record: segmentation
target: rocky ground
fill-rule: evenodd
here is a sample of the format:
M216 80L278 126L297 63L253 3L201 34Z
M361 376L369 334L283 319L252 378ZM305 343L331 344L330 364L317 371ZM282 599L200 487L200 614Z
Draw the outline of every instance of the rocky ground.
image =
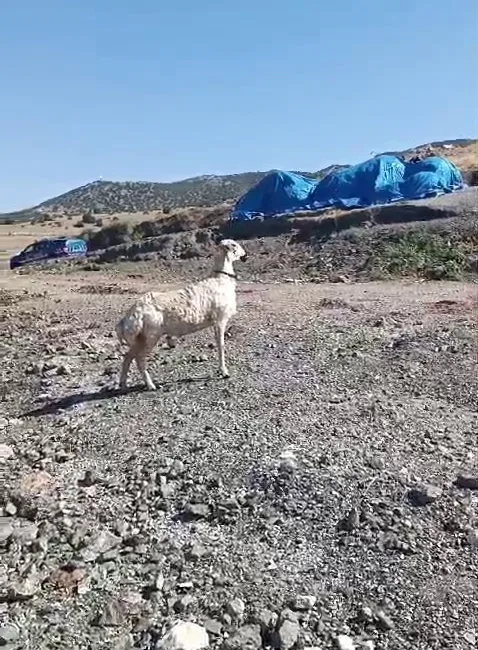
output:
M98 273L16 276L0 289L1 338L0 343L0 468L4 478L0 494L0 645L12 650L202 648L206 632L210 648L236 650L283 649L468 650L476 646L478 570L477 459L476 286L458 283L280 284L241 284L240 310L226 341L232 379L219 380L209 332L179 342L175 349L159 349L151 366L160 389L150 394L135 386L123 395L114 390L121 354L111 330L120 313L155 278ZM182 628L164 638L176 620L196 622L200 627ZM194 640L181 645L171 638L187 631Z

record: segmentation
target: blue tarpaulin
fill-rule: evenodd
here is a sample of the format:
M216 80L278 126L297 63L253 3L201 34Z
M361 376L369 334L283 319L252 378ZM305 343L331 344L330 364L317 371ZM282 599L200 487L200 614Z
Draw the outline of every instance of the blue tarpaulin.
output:
M392 155L381 155L354 166L329 174L320 181L304 177L298 174L280 171L271 172L254 187L239 199L232 214L232 220L246 220L258 217L272 217L279 214L291 213L304 210L314 210L332 207L348 209L388 203L396 201L418 199L455 191L463 187L463 179L459 170L445 158L431 157L415 162L405 162L402 158Z
M245 194L236 206L235 211L245 214L271 216L280 212L294 212L302 209L311 193L316 188L317 180L307 178L298 174L281 171L274 171L266 176L254 187Z

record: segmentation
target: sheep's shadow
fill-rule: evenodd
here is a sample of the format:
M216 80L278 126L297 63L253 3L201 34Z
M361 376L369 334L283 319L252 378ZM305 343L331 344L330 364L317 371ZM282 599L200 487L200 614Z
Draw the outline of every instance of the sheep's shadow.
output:
M217 381L221 381L221 378L210 376L197 377L180 379L174 382L168 382L160 385L156 391L148 391L144 385L140 384L124 388L118 388L104 387L96 391L88 392L83 391L65 396L49 402L43 405L19 414L18 418L37 417L54 414L68 409L74 406L91 402L97 402L121 396L136 395L134 394L143 393L153 395L159 392L168 392L175 386L196 383L207 383Z

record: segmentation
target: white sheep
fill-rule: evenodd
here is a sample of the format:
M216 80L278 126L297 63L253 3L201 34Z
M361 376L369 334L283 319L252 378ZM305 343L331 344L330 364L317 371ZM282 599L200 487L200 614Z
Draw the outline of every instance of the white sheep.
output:
M227 239L219 243L212 276L182 289L168 292L150 292L141 297L128 311L116 326L116 332L120 342L127 344L129 348L124 357L120 378L120 387L124 389L132 361L135 359L140 373L148 389L155 390L155 386L146 368L146 359L162 336L171 337L180 337L210 327L214 328L219 357L220 371L223 377L228 377L229 373L225 363L224 346L225 331L229 320L236 314L236 277L232 264L238 260L245 260L247 256L243 248L235 241Z

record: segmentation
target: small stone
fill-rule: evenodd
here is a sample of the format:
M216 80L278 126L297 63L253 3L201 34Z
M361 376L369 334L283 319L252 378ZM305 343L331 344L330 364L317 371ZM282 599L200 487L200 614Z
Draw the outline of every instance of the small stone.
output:
M20 601L27 600L33 597L38 591L40 587L41 578L34 564L29 570L27 574L19 580L13 583L10 588L9 593L11 600Z
M196 561L202 558L207 552L205 548L200 544L196 542L192 544L188 551L186 553L186 559Z
M375 613L377 625L381 630L386 631L393 629L394 625L393 621L382 611L380 610Z
M172 463L169 469L168 476L170 478L176 478L182 475L185 471L185 467L183 462L178 459L175 459Z
M408 494L410 500L413 505L420 506L424 506L434 502L442 495L442 491L439 487L432 485L425 485L420 487L411 489Z
M472 490L478 490L478 475L462 474L459 474L456 479L455 484L460 488Z
M17 514L17 508L13 502L9 501L5 506L4 510L6 515L13 517Z
M215 619L208 619L204 622L204 626L207 632L213 636L219 636L221 635L222 627L222 623L219 621Z
M475 632L467 632L463 634L464 639L471 645L469 646L475 647L477 639Z
M154 623L153 619L150 618L146 616L142 616L144 617L140 617L134 625L132 631L135 633L140 633L144 632L150 628Z
M298 461L293 451L289 450L285 450L279 457L279 467L282 472L291 472L295 471L298 467Z
M477 550L478 548L478 529L474 529L474 530L469 531L466 538L467 542L469 545L473 550Z
M384 462L380 457L376 456L369 456L367 460L369 466L373 469L380 470L384 468Z
M37 537L39 529L35 524L31 523L27 523L14 529L13 534L13 538L18 540L22 544L27 545L33 543Z
M162 483L159 487L159 491L163 499L167 499L171 498L174 493L175 488L175 484L171 482L167 483Z
M233 619L242 619L244 615L245 611L245 604L243 600L239 598L235 598L227 603L227 612L231 615Z
M165 583L165 579L163 574L160 571L155 577L153 582L154 588L154 589L158 591L162 591Z
M359 614L359 619L362 621L366 622L370 622L372 621L374 617L372 608L368 606L363 606L360 611Z
M109 627L117 627L121 626L125 618L124 607L120 601L113 599L107 603L105 608L100 616L98 620L98 625Z
M188 518L199 519L208 518L210 514L210 510L208 505L199 503L198 504L194 503L187 503L184 509L184 513Z
M224 646L225 650L260 650L262 647L262 642L261 631L259 625L250 624L240 627L235 634L225 641Z
M7 646L14 643L18 641L20 637L20 633L17 627L13 625L7 625L0 627L0 646Z
M186 594L179 599L175 601L174 606L174 610L178 613L182 613L186 611L194 604L196 600L193 595Z
M295 613L290 610L284 610L280 616L279 622L276 633L279 647L283 650L289 650L294 647L298 639L300 628L297 616Z
M338 650L355 650L356 647L354 642L351 637L341 634L336 637L336 643Z
M133 637L130 633L126 633L121 635L118 639L115 640L114 645L114 650L133 650L134 646L134 641Z
M6 542L12 536L13 530L12 519L8 517L0 517L0 544Z
M96 484L97 480L96 472L93 470L90 469L86 470L84 475L83 478L79 480L79 484L83 487L91 487Z
M54 482L51 475L44 471L35 471L23 477L20 487L23 496L28 495L35 495L52 491L54 486Z
M314 595L297 595L293 602L293 609L300 611L306 611L312 609L316 603L317 599Z
M268 632L272 630L276 627L278 619L278 615L274 612L267 609L265 609L260 611L258 616L257 621L260 625L264 633Z
M103 531L96 535L92 540L81 552L82 559L87 562L95 561L99 556L104 554L113 549L121 543L121 538L114 535L107 531Z
M86 572L80 568L76 567L73 565L66 565L54 571L50 577L49 582L56 588L67 592L71 592L75 589L80 594L88 584L86 578Z
M4 443L0 443L0 464L4 463L8 460L14 456L14 452L13 448L8 445Z
M360 523L360 514L357 508L352 508L347 514L339 523L339 530L350 532L355 529L359 527Z
M205 628L197 624L190 622L186 622L179 620L175 624L163 638L156 643L156 650L203 650L209 647L209 638Z

